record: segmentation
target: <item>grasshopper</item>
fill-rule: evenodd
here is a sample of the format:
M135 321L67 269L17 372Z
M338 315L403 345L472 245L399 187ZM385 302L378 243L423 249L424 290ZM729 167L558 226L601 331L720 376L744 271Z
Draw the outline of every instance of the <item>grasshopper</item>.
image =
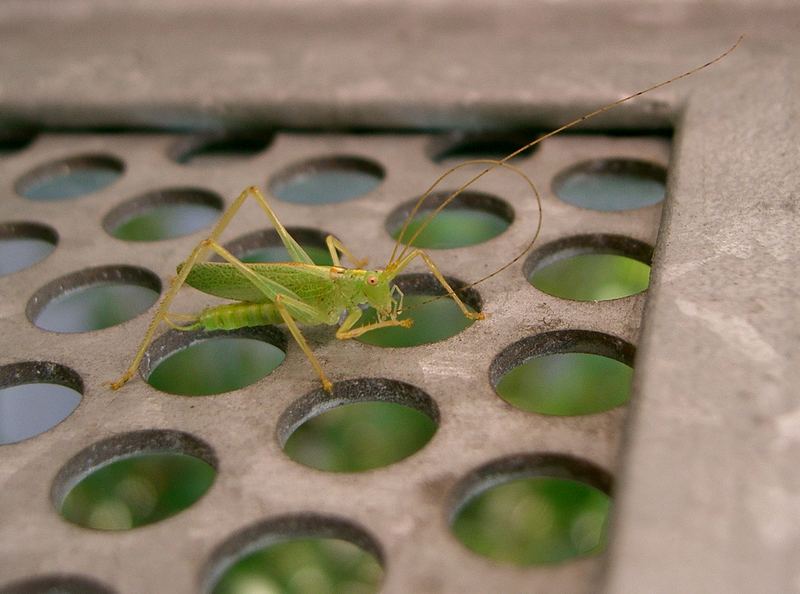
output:
M266 198L256 186L246 188L223 214L208 237L199 242L189 256L178 268L147 329L137 352L124 374L109 385L114 390L119 389L133 377L162 322L177 330L230 330L245 327L284 323L312 365L326 392L331 393L333 386L297 325L338 325L335 335L338 340L353 339L373 330L395 326L409 328L414 320L397 318L403 311L403 293L391 281L415 260L421 260L466 317L475 320L484 319L484 315L467 307L426 252L413 247L414 241L436 215L472 184L495 169L504 169L521 176L530 188L539 206L539 219L533 238L523 251L499 269L467 286L474 286L505 270L524 256L534 245L542 225L541 196L528 175L508 162L516 156L549 138L632 99L698 72L723 59L740 44L742 37L732 46L712 60L676 76L601 107L533 140L501 159L478 159L467 161L447 170L422 194L401 229L388 262L383 268L365 269L366 260L359 260L333 235L325 239L334 266L318 266L284 228ZM219 238L248 197L253 198L265 213L290 255L291 262L275 263L243 263L219 243ZM442 182L456 170L478 164L486 167L455 190L435 209L430 213L411 237L405 240L404 235L425 201ZM169 308L183 284L209 294L235 301L234 303L209 307L196 315L170 313ZM359 326L363 306L370 306L377 311L377 321ZM204 257L211 252L222 258L222 262L203 261ZM356 266L348 269L341 264L340 253Z

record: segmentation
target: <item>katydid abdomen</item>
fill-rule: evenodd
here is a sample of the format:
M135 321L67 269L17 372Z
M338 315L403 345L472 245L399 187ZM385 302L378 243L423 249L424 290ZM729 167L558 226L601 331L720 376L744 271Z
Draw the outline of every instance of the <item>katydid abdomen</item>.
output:
M232 303L208 308L199 315L197 322L202 328L208 331L217 330L233 330L245 327L252 327L283 323L282 317L273 303Z

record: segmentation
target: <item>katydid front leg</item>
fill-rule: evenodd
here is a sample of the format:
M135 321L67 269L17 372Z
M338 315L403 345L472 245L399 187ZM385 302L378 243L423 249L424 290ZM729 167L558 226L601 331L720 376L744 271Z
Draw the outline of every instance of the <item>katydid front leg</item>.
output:
M390 327L399 327L410 328L413 324L413 319L397 320L385 320L364 325L356 328L352 328L361 317L362 313L361 308L354 308L348 315L336 333L336 338L343 340L352 339L376 329Z

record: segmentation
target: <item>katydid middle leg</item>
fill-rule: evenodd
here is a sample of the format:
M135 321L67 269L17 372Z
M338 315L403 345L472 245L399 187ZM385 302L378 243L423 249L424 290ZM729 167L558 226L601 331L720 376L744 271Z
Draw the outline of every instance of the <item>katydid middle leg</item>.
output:
M355 338L376 329L390 327L399 327L410 328L413 324L413 319L395 320L385 320L363 325L356 328L352 328L357 322L361 318L362 312L360 308L356 308L350 312L342 324L337 330L336 335L337 339L345 340Z
M327 235L325 242L331 257L334 266L341 266L338 254L340 252L349 258L357 268L363 268L368 263L368 259L357 259L343 244L339 239L332 235Z

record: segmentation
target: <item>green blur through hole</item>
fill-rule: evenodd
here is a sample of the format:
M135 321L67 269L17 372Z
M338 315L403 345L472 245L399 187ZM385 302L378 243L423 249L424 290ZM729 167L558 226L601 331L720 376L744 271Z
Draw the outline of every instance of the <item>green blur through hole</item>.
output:
M442 249L463 247L478 244L489 240L503 233L509 226L509 222L501 216L488 211L462 208L450 208L440 212L412 243L416 247L434 249ZM406 231L403 236L405 244L417 231L426 221L430 211L422 211L411 220ZM391 231L392 238L397 239L402 228L402 224Z
M99 164L95 166L88 165L84 166L77 166L66 169L64 173L58 175L44 176L29 183L22 190L23 196L31 200L48 201L74 198L98 191L116 181L121 174L121 170L110 168L104 168Z
M285 354L282 350L267 342L248 338L230 338L220 337L202 341L174 353L161 362L147 377L147 382L157 389L168 393L191 396L197 396L217 394L234 390L250 385L275 370L284 360Z
M293 432L284 446L285 453L296 462L322 470L334 472L357 472L389 465L411 455L422 448L431 438L436 430L436 423L421 411L395 403L385 402L361 402L340 406L309 419Z
M49 302L37 316L34 322L39 328L55 332L68 333L84 332L106 328L125 322L144 312L158 299L159 293L151 289L137 285L109 283L86 286L69 292Z
M583 301L592 301L609 300L633 295L646 290L649 286L650 266L644 263L629 257L611 254L582 254L555 261L534 271L529 280L534 287L548 294L561 298Z
M209 226L216 220L220 213L219 209L204 204L174 204L155 207L127 220L113 230L112 235L117 238L128 241L154 241L184 236Z
M383 576L383 569L373 555L346 541L332 538L299 538L269 545L240 559L223 574L212 590L212 594L373 594L378 592Z
M285 247L281 246L268 246L249 250L239 259L246 263L281 262L290 262L292 261ZM303 248L315 264L322 266L332 266L333 262L327 249L314 246L302 245Z
M55 248L55 244L41 239L20 237L16 238L0 239L0 276L10 274L33 265L47 257Z
M432 301L436 297L431 295L406 294L404 298L404 312L397 319L413 318L414 324L411 328L393 327L374 330L356 338L361 342L382 347L412 347L441 341L456 335L472 325L474 321L466 318L453 300L446 296ZM358 324L363 325L377 321L377 315L374 309L367 309Z
M606 494L584 483L566 479L537 477L514 480L490 489L470 500L458 513L452 525L453 534L467 547L477 553L495 560L524 566L552 564L599 553L603 550L606 540L606 524L611 500Z
M665 184L661 181L630 173L586 172L576 172L565 179L556 189L556 193L560 199L570 204L584 208L603 211L620 211L640 208L657 204L665 198Z
M178 453L157 453L140 455L114 461L94 471L76 485L67 495L61 507L60 514L67 520L78 525L99 530L125 530L154 523L176 514L192 505L206 492L213 482L216 474L214 468L200 458Z
M337 203L356 198L373 190L382 182L380 177L367 172L354 169L332 169L313 171L299 174L284 182L276 184L272 187L272 191L278 198L287 202L303 204L314 204Z
M566 416L590 414L606 411L626 403L629 398L633 371L631 367L614 359L598 355L581 353L562 353L536 357L511 370L503 376L496 387L497 393L505 400L517 408L542 414Z

